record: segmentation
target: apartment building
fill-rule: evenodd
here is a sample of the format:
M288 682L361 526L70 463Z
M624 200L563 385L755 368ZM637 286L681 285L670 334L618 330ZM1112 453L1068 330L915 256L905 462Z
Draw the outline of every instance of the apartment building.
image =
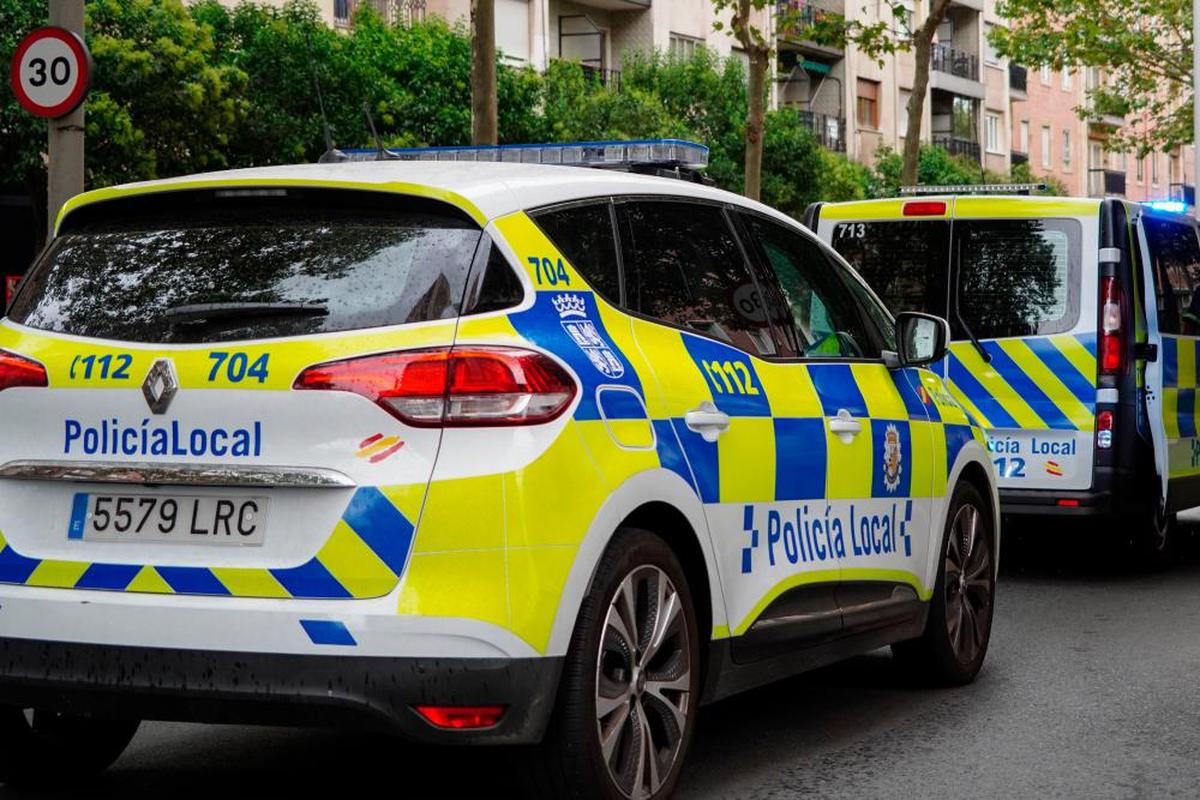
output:
M1112 135L1119 130L1125 133L1145 129L1145 124L1119 116L1097 113L1080 114L1079 109L1091 109L1090 92L1103 85L1104 76L1099 69L1073 70L1055 70L1047 65L1032 71L1013 65L1011 69L1014 84L1020 82L1024 91L1013 93L1012 116L1012 159L1014 163L1027 161L1035 174L1049 176L1061 182L1069 194L1094 197L1117 196L1136 201L1178 199L1194 205L1195 150L1189 146L1150 154L1139 159L1136 154L1119 151L1112 145Z

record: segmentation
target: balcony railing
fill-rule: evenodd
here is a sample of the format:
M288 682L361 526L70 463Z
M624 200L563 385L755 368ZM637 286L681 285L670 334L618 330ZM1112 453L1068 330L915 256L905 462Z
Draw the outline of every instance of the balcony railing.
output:
M1028 152L1014 150L1010 152L1012 166L1016 166L1022 164L1027 164L1029 160Z
M606 69L592 64L584 63L580 63L585 77L591 81L610 88L615 89L619 88L621 74L619 70Z
M1089 194L1093 196L1103 196L1124 195L1126 191L1126 173L1122 171L1100 168L1093 168L1088 170Z
M944 45L936 45L933 49L931 55L931 66L934 71L942 72L973 81L979 81L978 60L976 56Z
M804 124L812 130L821 144L828 149L837 152L846 152L846 118L814 112L802 110L798 112Z
M934 134L931 141L935 146L940 147L955 156L962 155L968 156L978 163L981 157L980 143L948 134Z
M843 15L814 5L806 0L779 0L776 5L776 18L778 22L777 34L780 38L793 40L801 37L805 28L824 22L837 22L843 19Z
M1011 90L1019 92L1027 92L1027 68L1010 62L1009 67L1009 85Z

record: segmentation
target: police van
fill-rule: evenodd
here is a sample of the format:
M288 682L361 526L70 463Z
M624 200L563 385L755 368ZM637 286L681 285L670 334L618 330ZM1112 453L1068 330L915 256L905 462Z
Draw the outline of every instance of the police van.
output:
M41 784L101 770L120 755L142 718L344 725L438 743L542 744L525 778L550 797L664 797L675 786L700 704L883 645L931 681L964 684L980 669L989 641L998 555L998 499L984 435L927 365L943 357L947 323L922 312L893 316L831 250L783 213L692 180L708 151L682 141L403 151L393 160L234 171L105 189L72 200L0 327L0 560L0 781Z
M1200 504L1200 449L1195 418L1196 356L1200 340L1200 255L1195 222L1180 213L1116 199L1087 199L995 194L1015 187L944 187L897 199L813 205L806 222L854 266L893 311L921 310L949 318L953 335L947 358L936 366L955 396L988 431L988 446L999 477L1004 514L1020 515L1116 516L1149 563L1165 563L1173 544L1175 512Z

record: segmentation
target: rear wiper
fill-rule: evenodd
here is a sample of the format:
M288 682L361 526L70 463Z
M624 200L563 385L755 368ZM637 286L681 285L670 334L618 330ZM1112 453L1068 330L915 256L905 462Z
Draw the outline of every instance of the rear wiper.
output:
M990 363L992 359L991 354L987 351L968 325L959 311L956 315L960 326L976 349L984 363Z
M246 317L275 316L328 316L329 310L325 304L317 302L219 302L213 303L184 304L168 308L163 315L171 323L184 323Z

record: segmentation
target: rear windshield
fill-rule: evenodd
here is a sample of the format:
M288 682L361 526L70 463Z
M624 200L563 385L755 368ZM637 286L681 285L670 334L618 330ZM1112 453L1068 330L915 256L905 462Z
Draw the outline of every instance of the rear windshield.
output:
M1072 219L1015 219L1011 220L954 220L837 222L832 229L832 245L858 271L893 312L923 311L950 318L956 339L968 338L964 322L978 339L1052 334L1072 330L1079 317L1080 223Z
M139 342L202 343L323 333L453 318L460 311L467 278L482 231L455 213L441 213L430 204L408 207L375 198L323 203L321 194L309 194L301 203L294 197L275 200L232 199L228 204L164 201L164 209L141 205L87 215L57 238L35 266L9 312L11 320L39 329L90 337Z

